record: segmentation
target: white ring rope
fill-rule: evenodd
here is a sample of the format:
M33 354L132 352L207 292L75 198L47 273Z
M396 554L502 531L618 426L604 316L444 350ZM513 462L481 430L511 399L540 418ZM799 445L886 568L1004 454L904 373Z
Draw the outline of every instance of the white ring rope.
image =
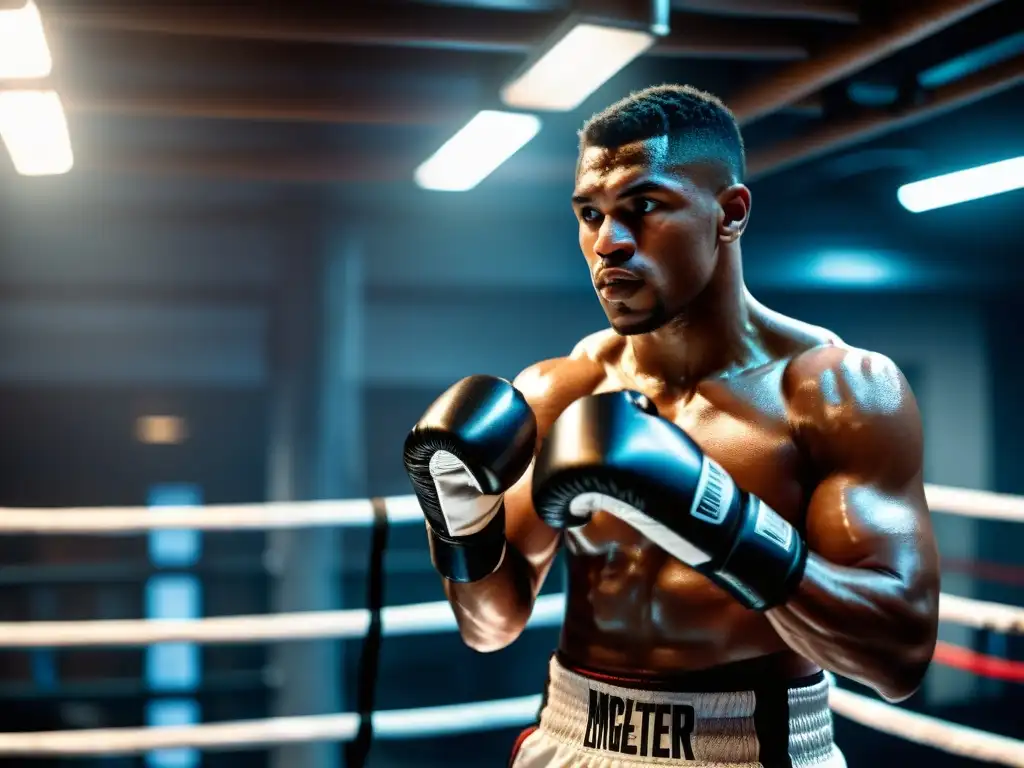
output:
M64 756L75 755L125 755L172 748L196 748L210 750L238 749L244 747L320 741L351 741L359 728L360 716L354 712L338 714L275 718L182 726L123 728L0 734L0 755ZM536 719L542 698L539 694L521 698L403 710L373 712L372 721L376 737L386 739L430 737L525 726Z
M909 741L975 760L1009 766L1024 767L1024 741L980 730L906 710L832 686L829 699L833 712L857 723Z
M334 611L297 612L263 615L246 615L179 620L114 620L27 622L0 622L0 648L115 647L131 647L172 642L195 642L209 644L242 644L326 638L349 639L365 636L371 618L365 608ZM1011 634L1024 634L1024 608L942 594L940 600L940 619L947 622ZM387 637L455 631L457 626L448 601L384 607L381 617L383 632ZM538 598L528 624L531 628L560 626L564 612L564 594L550 594Z
M351 741L359 725L359 716L354 713L201 724L190 726L103 729L0 734L0 755L62 756L79 755L126 755L173 748L224 750L289 743L325 741ZM830 706L836 714L878 730L951 753L1003 765L1024 768L1024 742L904 710L833 686L830 692ZM535 722L543 698L539 694L520 698L416 709L374 712L372 720L376 737L383 739L430 737L525 726Z
M367 527L374 523L374 512L369 499L299 502L275 502L252 504L208 505L197 507L29 508L0 508L0 534L114 534L139 533L157 529L238 530L325 527ZM1024 522L1024 498L1014 495L942 486L928 485L926 489L930 508L935 512L995 520ZM422 513L414 496L397 496L384 499L390 524L403 524L423 521Z
M939 614L940 620L965 626L1008 634L1024 634L1024 608L996 603L977 600L943 593L940 597Z
M332 637L347 638L365 636L371 618L366 610L223 617L178 621L111 621L0 623L0 647L126 646L178 641L229 643ZM172 508L6 509L0 515L0 533L135 533L158 529L226 530L371 525L375 519L370 500L357 500ZM0 755L124 755L168 748L226 749L303 742L352 740L359 727L359 714L338 714L205 724L183 727L153 727L0 734ZM829 701L835 713L881 731L965 757L1024 768L1024 742L904 710L833 686ZM527 725L535 721L541 702L540 694L514 699L418 709L375 712L372 716L376 736L386 739L415 738ZM1003 494L928 485L928 503L936 511L987 519L1024 521L1024 499ZM1024 633L1024 609L942 594L940 619L1008 633ZM456 630L455 620L447 602L385 608L382 614L383 633L392 636ZM564 594L539 597L529 626L558 626L564 610ZM385 499L389 523L400 524L423 520L414 496Z
M0 648L115 646L138 646L170 642L197 642L211 644L240 644L323 638L347 639L365 637L371 617L366 609L235 616L180 620L118 620L0 623ZM450 605L446 600L403 606L385 607L381 614L382 630L387 637L456 631L457 625ZM560 626L564 612L564 594L551 594L538 598L528 624L531 628Z

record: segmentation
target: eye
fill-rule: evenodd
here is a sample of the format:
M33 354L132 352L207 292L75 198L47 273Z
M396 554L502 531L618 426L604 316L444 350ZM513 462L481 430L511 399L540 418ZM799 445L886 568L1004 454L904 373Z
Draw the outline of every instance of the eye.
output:
M595 208L589 206L585 206L580 209L580 219L585 222L592 223L598 221L601 215Z
M645 215L651 213L660 208L660 202L647 198L641 197L639 198L635 198L633 204L634 212L640 215Z

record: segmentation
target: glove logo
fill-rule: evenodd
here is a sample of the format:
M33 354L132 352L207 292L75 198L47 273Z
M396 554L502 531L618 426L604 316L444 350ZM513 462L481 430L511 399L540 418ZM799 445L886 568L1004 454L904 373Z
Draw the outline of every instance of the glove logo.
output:
M793 538L794 528L766 504L758 499L758 511L755 526L756 533L780 546L784 550L789 551Z
M715 525L722 524L732 503L734 494L734 485L719 464L708 457L704 455L693 503L690 510L690 515L696 518Z

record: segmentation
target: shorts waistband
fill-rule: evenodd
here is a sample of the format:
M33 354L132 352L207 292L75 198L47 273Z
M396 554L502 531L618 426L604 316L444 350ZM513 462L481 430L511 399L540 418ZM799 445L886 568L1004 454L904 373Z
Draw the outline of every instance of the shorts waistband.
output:
M828 683L822 674L789 683L758 688L756 680L749 690L722 692L683 692L624 686L565 667L555 655L549 662L549 680L539 728L555 739L592 754L627 756L629 760L655 764L672 764L687 761L778 766L825 765L834 747L831 713L828 704Z

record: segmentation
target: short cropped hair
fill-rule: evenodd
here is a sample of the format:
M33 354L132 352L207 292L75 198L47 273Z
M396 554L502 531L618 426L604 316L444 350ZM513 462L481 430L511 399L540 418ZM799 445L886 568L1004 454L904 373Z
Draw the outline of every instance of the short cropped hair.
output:
M736 182L745 178L746 167L744 144L738 123L732 113L718 97L688 85L666 84L635 92L591 117L579 131L581 155L586 146L615 147L664 136L669 137L672 159L678 164L697 159L719 161Z

